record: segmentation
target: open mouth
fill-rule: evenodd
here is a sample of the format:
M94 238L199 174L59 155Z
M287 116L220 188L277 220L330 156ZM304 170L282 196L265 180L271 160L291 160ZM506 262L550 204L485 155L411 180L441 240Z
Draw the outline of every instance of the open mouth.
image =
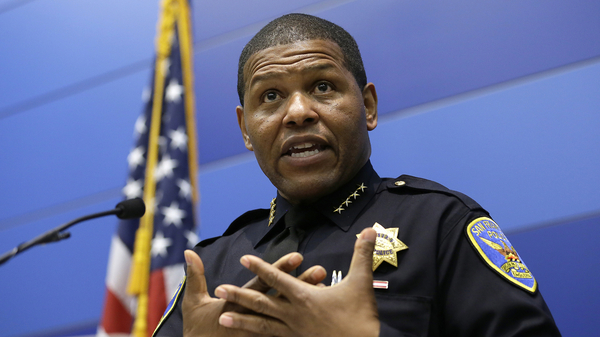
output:
M319 153L325 149L325 147L315 143L307 142L305 143L297 144L289 148L289 150L283 155L288 155L294 158L303 158L313 156Z

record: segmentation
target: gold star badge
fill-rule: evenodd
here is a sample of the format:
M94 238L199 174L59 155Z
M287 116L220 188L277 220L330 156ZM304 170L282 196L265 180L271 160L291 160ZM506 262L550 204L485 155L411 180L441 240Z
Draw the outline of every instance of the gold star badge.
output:
M372 270L374 271L385 261L396 267L398 267L397 252L408 249L408 246L398 239L398 228L385 228L376 222L373 227L377 233L375 248L373 254L373 261Z

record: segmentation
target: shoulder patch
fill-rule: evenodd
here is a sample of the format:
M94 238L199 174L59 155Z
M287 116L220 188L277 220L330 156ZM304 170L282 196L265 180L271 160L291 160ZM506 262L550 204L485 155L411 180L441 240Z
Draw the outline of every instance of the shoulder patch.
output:
M177 289L167 306L167 307L162 317L154 331L153 336L154 336L164 321L170 314L174 308L177 302L183 288L185 284L186 278L186 276L184 276Z
M498 225L492 219L485 217L481 217L472 221L466 228L466 233L472 245L480 255L487 265L497 272L504 278L513 284L532 293L536 291L537 287L537 282L531 273Z

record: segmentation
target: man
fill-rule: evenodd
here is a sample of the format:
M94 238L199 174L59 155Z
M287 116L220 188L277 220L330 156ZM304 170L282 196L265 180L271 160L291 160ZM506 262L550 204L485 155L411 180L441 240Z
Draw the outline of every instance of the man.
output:
M369 163L371 150L368 132L377 127L377 96L374 85L367 82L359 51L353 38L341 28L327 21L307 15L291 14L277 19L265 26L246 46L240 58L237 84L241 105L235 110L246 147L255 153L259 165L279 192L268 210L249 211L233 222L222 237L202 241L193 252L186 251L187 280L154 336L481 336L560 336L552 317L539 292L535 280L507 239L485 210L469 198L433 182L409 176L401 176L397 179L380 179ZM321 284L327 274L333 278L329 287Z

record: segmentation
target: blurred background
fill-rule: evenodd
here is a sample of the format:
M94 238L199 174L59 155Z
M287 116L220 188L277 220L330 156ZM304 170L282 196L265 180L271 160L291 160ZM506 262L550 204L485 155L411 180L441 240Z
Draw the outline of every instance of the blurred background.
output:
M371 134L373 146L372 164L382 177L408 174L431 179L469 195L490 211L532 272L564 336L597 336L596 316L600 308L600 182L600 4L593 0L460 1L444 2L428 0L310 0L196 1L192 1L193 14L200 195L198 214L200 239L220 235L232 220L248 209L267 208L276 192L243 145L235 116L237 61L244 44L267 22L290 11L314 14L339 24L355 37L361 50L369 79L378 89L380 124ZM135 0L0 0L0 253L78 216L111 208L121 200L128 169L127 156L132 147L134 124L143 109L142 92L150 81L159 1ZM71 239L31 249L0 267L0 336L61 336L93 334L102 314L109 246L118 221L105 217L73 227Z

